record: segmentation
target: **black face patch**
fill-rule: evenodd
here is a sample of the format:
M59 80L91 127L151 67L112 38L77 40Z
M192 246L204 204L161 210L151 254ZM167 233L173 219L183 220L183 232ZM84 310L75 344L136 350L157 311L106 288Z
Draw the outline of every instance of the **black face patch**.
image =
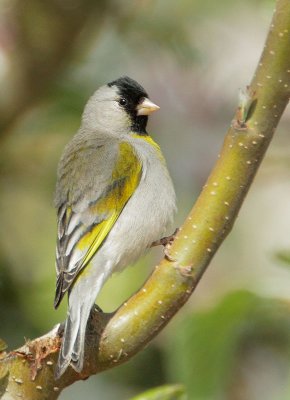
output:
M132 122L132 126L131 127L132 131L141 134L147 134L146 128L148 117L143 115L138 117L136 107L144 97L148 97L148 95L142 86L137 83L136 81L126 76L118 79L107 84L110 87L115 85L118 89L118 93L120 96L119 105L124 108L130 117Z

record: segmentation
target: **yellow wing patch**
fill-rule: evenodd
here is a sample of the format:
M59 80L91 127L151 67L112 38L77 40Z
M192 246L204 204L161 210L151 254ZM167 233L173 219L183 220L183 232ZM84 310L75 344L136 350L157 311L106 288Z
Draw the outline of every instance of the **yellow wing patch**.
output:
M97 225L90 231L84 235L78 243L77 247L81 250L89 246L89 248L81 264L80 269L87 265L98 249L110 231L117 219L119 214L114 212L109 219L103 221Z
M106 215L105 219L97 225L94 226L92 230L86 233L79 241L77 247L80 249L89 248L85 255L80 266L79 270L85 267L91 260L100 247L115 223L127 202L135 191L140 181L142 169L142 165L135 152L132 146L126 142L122 142L119 146L119 155L114 169L112 173L112 181L103 195L96 203L91 206L92 213L96 213L98 215Z

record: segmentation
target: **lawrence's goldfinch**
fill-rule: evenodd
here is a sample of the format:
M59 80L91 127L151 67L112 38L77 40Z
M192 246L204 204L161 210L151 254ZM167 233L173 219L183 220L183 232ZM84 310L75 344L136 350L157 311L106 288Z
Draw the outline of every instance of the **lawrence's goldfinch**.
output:
M149 99L142 86L128 77L122 77L98 89L89 100L85 107L80 128L65 148L59 164L55 197L55 205L58 215L58 232L56 258L57 279L55 301L56 308L59 304L66 292L68 292L68 312L56 373L57 377L61 376L69 364L78 372L82 370L84 361L84 342L87 322L97 295L107 279L111 274L134 262L155 241L161 238L172 221L175 210L175 192L163 156L159 147L148 134L146 130L148 115L160 108Z

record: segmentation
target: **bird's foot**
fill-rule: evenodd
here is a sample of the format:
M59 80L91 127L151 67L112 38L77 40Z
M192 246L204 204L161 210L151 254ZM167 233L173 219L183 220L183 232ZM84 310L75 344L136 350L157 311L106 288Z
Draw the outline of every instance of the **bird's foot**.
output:
M169 253L170 249L175 238L179 230L179 228L176 228L176 229L172 235L165 237L153 242L151 245L151 247L162 245L164 249L165 258L168 260L173 262L176 261Z

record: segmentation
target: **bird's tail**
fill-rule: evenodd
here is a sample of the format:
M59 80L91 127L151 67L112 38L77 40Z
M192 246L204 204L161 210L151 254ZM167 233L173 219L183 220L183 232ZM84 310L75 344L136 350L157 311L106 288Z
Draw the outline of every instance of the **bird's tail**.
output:
M76 309L75 307L70 309L65 325L61 348L59 354L57 366L55 372L55 376L57 380L65 371L70 364L77 372L81 371L83 367L84 357L85 335L87 322L90 312L90 307L88 307L86 311L81 305Z
M94 287L92 287L92 283L87 275L85 278L77 280L71 290L69 297L69 309L64 331L61 348L59 353L59 357L55 372L55 378L58 379L65 371L70 364L78 373L83 369L84 359L85 336L88 319L96 298L107 276L103 273L96 278Z

